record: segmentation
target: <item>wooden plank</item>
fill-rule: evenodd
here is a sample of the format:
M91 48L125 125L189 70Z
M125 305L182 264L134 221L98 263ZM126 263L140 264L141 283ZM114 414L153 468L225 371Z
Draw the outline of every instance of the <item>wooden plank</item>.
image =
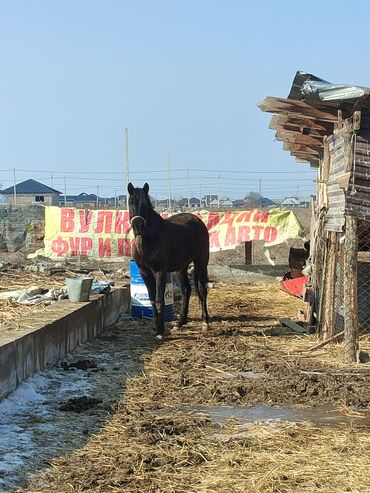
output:
M306 333L308 332L307 329L306 329L295 322L288 318L281 318L280 321L281 325L289 328L295 332L302 333Z
M332 112L320 110L309 105L301 101L272 97L268 97L257 105L262 111L273 113L282 113L291 112L296 114L303 118L321 120L324 122L331 122L334 124L337 120L337 111L335 108Z

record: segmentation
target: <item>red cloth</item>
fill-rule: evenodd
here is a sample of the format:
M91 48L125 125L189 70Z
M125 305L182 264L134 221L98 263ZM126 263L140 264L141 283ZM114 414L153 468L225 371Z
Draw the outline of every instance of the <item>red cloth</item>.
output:
M303 297L305 285L307 284L308 280L307 276L303 276L296 278L283 281L280 282L280 288L284 291L294 296L301 297Z

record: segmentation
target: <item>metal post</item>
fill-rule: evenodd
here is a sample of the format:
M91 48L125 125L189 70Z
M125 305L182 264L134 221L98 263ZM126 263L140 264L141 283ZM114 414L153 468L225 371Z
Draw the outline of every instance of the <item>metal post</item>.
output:
M14 204L18 203L17 202L17 198L16 183L16 171L14 167L13 170L13 190Z
M172 205L171 186L171 178L170 161L170 157L168 153L167 157L168 173L168 208L170 213L172 209Z
M129 159L128 140L128 128L125 128L125 153L126 173L126 208L128 211L128 199L129 201L128 193L128 189L127 191L129 180Z
M190 210L190 200L189 183L189 167L187 167L187 206Z
M65 176L64 178L64 206L66 206L67 200L66 198L67 194L66 178Z

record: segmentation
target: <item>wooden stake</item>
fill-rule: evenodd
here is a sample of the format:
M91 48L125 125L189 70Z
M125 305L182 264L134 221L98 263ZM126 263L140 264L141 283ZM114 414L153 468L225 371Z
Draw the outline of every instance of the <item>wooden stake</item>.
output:
M356 362L356 353L358 349L358 339L359 335L358 322L357 289L357 257L358 249L357 222L356 218L346 215L346 223L344 249L344 324L345 328L344 331L345 353L344 358L347 363Z

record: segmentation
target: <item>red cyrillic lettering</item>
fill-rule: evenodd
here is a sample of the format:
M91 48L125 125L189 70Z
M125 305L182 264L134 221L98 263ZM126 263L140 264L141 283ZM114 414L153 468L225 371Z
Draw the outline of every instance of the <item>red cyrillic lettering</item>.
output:
M79 211L80 217L80 227L79 232L81 233L85 233L89 231L89 228L92 220L93 212L94 211L87 211L81 210Z
M232 226L227 229L225 239L225 246L236 245L236 234L235 227Z
M275 227L266 227L264 231L264 239L266 243L271 243L275 241L277 237L277 228Z
M65 240L64 241L62 237L58 236L56 240L53 240L51 244L51 248L53 252L57 253L58 256L60 256L67 253L69 249L69 246L68 241Z
M248 226L240 226L238 229L238 233L237 242L238 244L241 243L249 241L251 241L250 236L250 227Z
M221 216L217 213L210 213L208 218L207 229L209 230L214 226L219 223L220 217Z
M118 241L118 256L127 256L127 257L131 256L131 250L132 240L131 240L128 238L120 238Z
M112 225L113 211L100 211L98 212L97 221L97 226L95 230L96 233L102 233L104 228L104 232L109 234L112 230Z
M237 222L249 222L251 218L251 216L253 211L246 211L239 215L236 221Z
M74 211L72 209L62 208L61 211L61 224L60 231L63 232L73 232L74 230L74 220L73 220L75 215Z
M212 231L214 232L210 232L210 248L220 248L219 236L219 232L217 231Z
M69 238L70 248L71 253L73 256L77 256L78 253L80 248L80 237L71 237Z
M232 226L233 223L236 216L235 213L231 212L226 212L223 218L219 223L220 225L225 224L229 224L227 225Z
M122 212L120 211L116 213L115 222L115 233L118 234L125 234L129 231L130 227L129 219L129 215L128 211L126 211Z
M99 257L110 257L111 255L111 240L110 238L102 239L104 238L99 238Z
M254 238L252 239L256 240L260 240L260 236L261 230L265 229L262 227L264 226L252 226L252 228L254 231Z
M88 237L84 238L85 237L81 238L81 253L83 256L87 256L87 251L91 250L92 248L92 238Z

